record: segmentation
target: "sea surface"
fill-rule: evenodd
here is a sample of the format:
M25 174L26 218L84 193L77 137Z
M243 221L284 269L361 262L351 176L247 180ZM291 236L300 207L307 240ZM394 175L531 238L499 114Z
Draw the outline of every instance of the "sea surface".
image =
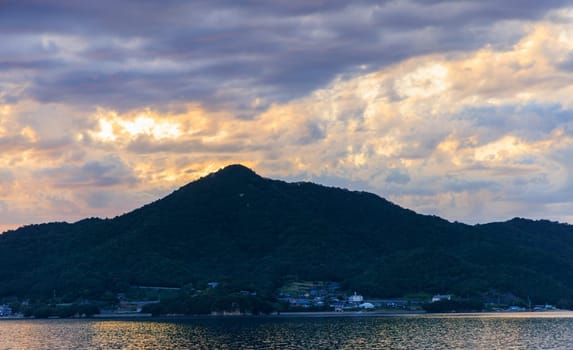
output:
M417 315L366 317L218 317L187 319L154 320L0 320L0 350L117 349L159 350L176 349L495 349L573 349L573 312L548 313L455 314L451 315Z

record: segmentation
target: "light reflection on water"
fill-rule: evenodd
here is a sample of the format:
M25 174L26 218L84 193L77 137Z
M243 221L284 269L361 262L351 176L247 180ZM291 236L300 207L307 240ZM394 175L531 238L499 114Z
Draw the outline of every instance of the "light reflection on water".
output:
M159 350L182 349L496 349L571 349L573 345L573 313L537 313L533 314L499 314L414 316L392 317L260 318L243 317L231 318L212 318L160 321L54 320L0 320L0 350L119 349L155 349Z

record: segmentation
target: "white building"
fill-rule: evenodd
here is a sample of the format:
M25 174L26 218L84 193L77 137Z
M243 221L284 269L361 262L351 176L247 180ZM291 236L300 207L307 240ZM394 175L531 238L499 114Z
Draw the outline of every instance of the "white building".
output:
M359 307L363 309L374 309L375 307L372 303L366 302L359 305Z
M363 301L364 300L362 295L358 295L355 291L354 295L352 295L348 298L349 302L354 303L362 303Z
M439 295L434 295L432 298L432 303L435 302L449 300L447 301L451 300L451 295L447 294L448 295L441 295L437 294Z

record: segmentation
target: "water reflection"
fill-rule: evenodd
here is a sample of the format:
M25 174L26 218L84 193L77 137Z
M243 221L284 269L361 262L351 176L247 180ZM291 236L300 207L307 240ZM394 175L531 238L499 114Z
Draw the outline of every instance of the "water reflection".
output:
M160 350L181 349L432 349L569 349L573 343L573 313L565 314L520 314L443 316L298 318L214 318L160 321L35 320L0 321L0 350L119 349L156 349Z

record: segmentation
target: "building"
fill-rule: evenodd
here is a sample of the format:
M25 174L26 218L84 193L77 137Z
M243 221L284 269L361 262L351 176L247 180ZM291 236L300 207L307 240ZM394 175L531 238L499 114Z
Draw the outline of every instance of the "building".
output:
M359 304L363 302L364 299L362 295L358 295L355 291L353 296L352 294L348 299L349 302L351 303L355 303Z
M358 306L362 309L368 309L370 310L375 308L375 307L372 303L366 302L363 303Z
M451 295L447 294L443 295L437 294L439 295L434 295L432 298L432 303L435 302L449 300L447 301L451 300Z
M0 317L7 316L11 316L12 314L12 310L10 306L6 304L2 305L0 305Z

